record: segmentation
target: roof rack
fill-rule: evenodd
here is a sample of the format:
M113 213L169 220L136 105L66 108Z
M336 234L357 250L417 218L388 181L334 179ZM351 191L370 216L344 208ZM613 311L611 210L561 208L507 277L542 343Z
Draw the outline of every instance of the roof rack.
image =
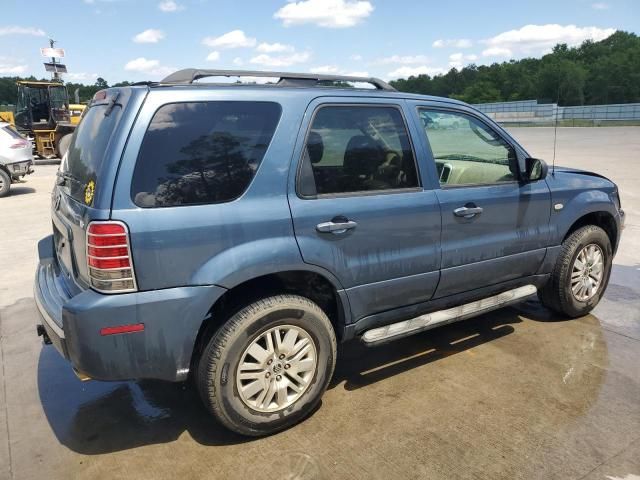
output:
M281 86L296 86L301 87L316 86L321 82L355 82L368 83L374 86L376 89L388 91L396 91L392 86L380 79L373 77L365 77L303 73L256 71L230 70L219 70L197 69L190 68L177 71L164 78L159 84L191 84L202 78L211 77L257 77L280 78L276 85Z

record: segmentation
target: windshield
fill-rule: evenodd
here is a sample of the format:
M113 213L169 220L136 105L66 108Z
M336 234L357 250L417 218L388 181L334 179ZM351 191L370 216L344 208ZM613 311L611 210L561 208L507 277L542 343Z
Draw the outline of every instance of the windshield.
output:
M105 156L109 143L122 115L122 106L118 103L110 104L102 103L88 108L72 139L71 143L60 169L66 180L65 185L68 189L69 195L75 199L91 206L93 197L101 185L99 178ZM85 197L85 190L92 181L94 193L91 197Z

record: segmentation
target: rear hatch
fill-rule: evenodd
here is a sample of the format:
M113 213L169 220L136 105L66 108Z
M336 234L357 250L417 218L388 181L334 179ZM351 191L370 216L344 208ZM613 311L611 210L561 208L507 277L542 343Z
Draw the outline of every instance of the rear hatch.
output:
M112 190L120 156L128 131L131 114L127 116L127 107L137 102L131 101L135 89L129 88L103 90L97 93L85 113L73 136L68 150L61 163L52 195L52 216L54 243L58 264L65 278L74 282L67 282L71 290L88 288L89 283L86 253L86 230L90 221L109 219Z

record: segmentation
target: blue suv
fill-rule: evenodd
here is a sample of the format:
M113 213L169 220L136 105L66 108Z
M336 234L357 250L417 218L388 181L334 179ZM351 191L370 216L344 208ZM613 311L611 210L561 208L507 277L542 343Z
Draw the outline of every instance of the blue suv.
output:
M174 73L162 81L99 91L91 101L63 159L52 195L52 235L41 240L34 295L42 319L37 332L69 361L80 378L103 380L158 379L175 382L193 378L206 406L224 426L248 436L277 432L302 420L317 406L334 370L338 343L356 339L373 346L511 304L537 293L543 304L566 317L580 317L595 307L606 288L624 220L616 185L598 174L558 167L549 172L544 161L532 158L506 131L469 105L450 99L400 93L379 79L270 72L211 71L189 69ZM242 75L274 78L270 84L204 83L199 79Z

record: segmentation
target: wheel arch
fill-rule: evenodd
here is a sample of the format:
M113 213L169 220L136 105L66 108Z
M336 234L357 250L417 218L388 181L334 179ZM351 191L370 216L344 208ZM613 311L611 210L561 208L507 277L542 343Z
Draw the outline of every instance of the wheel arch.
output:
M338 339L342 338L345 326L352 321L347 295L334 278L329 274L309 268L273 272L244 280L235 284L214 302L202 322L197 335L192 353L191 364L191 371L195 371L195 365L210 338L214 334L227 318L245 306L261 298L279 294L295 294L308 298L320 306L329 318Z
M587 213L583 215L573 222L568 229L563 237L563 241L578 229L588 225L594 225L603 229L607 234L611 243L612 250L615 254L619 239L617 222L614 217L610 212L601 210Z

